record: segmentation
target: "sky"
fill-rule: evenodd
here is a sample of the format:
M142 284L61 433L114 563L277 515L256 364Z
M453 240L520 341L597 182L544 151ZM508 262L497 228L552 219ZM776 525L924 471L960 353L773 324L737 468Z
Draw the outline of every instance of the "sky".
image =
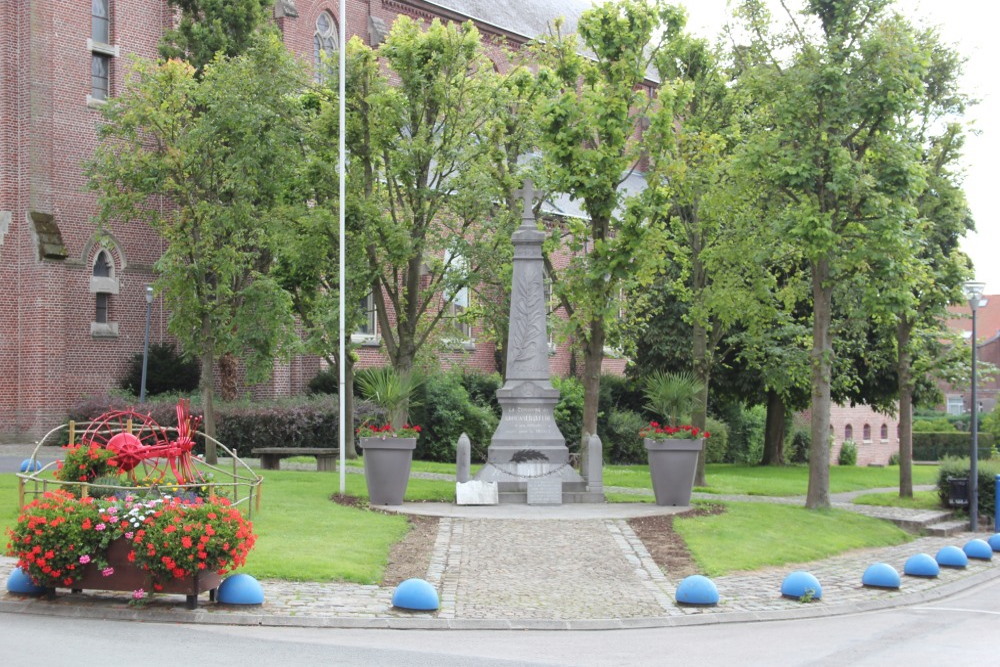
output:
M945 43L950 44L967 59L963 80L963 92L980 101L966 113L966 119L973 121L974 133L967 137L964 158L964 189L975 221L976 231L967 235L961 247L972 258L975 268L975 279L986 283L985 294L1000 294L1000 225L997 221L1000 207L992 206L994 197L1000 194L1000 98L1000 72L994 71L1000 64L1000 35L997 31L1000 4L992 0L896 0L894 8L918 25L938 27ZM728 19L727 0L673 0L678 4L685 5L689 15L688 27L694 34L713 39ZM776 19L782 11L778 0L769 0ZM801 7L801 0L788 0L789 8Z

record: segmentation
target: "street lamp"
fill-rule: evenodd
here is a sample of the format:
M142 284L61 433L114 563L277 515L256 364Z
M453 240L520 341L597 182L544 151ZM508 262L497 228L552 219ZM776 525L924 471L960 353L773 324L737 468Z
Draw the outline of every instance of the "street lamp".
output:
M976 367L977 353L976 315L985 286L984 282L969 281L964 284L963 290L968 300L972 312L971 350L971 432L969 498L970 531L976 532L978 522L978 415Z
M151 307L153 300L153 287L150 285L146 285L145 290L146 312L144 345L141 378L141 383L139 400L140 404L144 402L146 391L147 369L150 331Z

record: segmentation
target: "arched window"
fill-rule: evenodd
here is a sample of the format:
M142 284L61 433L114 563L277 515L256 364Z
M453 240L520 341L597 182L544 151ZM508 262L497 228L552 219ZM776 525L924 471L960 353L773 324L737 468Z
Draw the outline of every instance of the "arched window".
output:
M337 36L337 26L333 18L328 12L324 11L317 17L314 35L314 68L316 81L321 81L325 78L324 73L328 66L323 60L331 58L338 51Z
M853 428L851 424L847 424L844 428L844 441L853 441Z
M863 427L863 441L867 442L871 442L871 426L866 423Z
M882 423L880 431L880 439L883 441L887 441L889 436L888 428L888 424Z
M111 272L111 266L106 252L102 250L98 254L95 260L93 268L93 276L108 278L112 277Z

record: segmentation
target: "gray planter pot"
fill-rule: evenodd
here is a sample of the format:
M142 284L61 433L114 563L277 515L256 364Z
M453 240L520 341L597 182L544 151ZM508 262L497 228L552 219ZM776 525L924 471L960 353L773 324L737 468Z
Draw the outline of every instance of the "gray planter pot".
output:
M416 438L378 438L362 437L359 443L363 450L365 477L371 503L375 505L401 505L407 488L413 452L416 445Z
M666 506L689 506L697 465L698 456L703 447L703 440L672 439L660 440L645 439L644 444L647 450L651 478L657 505Z

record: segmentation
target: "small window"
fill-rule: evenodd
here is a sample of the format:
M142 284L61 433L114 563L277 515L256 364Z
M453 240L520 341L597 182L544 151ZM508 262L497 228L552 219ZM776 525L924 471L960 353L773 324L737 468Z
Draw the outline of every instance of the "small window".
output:
M882 423L880 431L880 438L883 442L888 440L889 435L888 434L888 424Z
M324 72L329 67L324 61L332 57L338 50L337 39L337 26L331 15L325 11L320 13L316 21L314 36L314 63L315 77L317 81L324 81Z
M355 332L355 335L368 339L374 338L377 334L377 312L373 294L371 292L361 300L361 309L365 316L364 319Z
M465 316L470 304L470 290L466 284L446 291L445 296L447 302L446 318L450 324L450 332L447 337L456 338L463 343L472 340L472 325ZM461 283L467 278L467 264L465 258L460 254L451 251L447 251L444 258L445 270L449 275L452 284Z
M104 324L108 323L109 303L109 294L105 293L97 293L96 298L95 323Z
M946 410L949 415L962 415L965 411L964 400L962 396L947 396L947 406Z
M863 427L863 442L871 442L871 426L866 423Z
M853 441L853 428L851 424L847 424L844 428L844 441Z
M111 58L106 54L92 53L92 64L91 97L95 100L107 100L109 93L110 65Z
M93 270L93 276L98 277L111 277L111 266L108 260L107 252L101 251L98 254L95 260Z
M109 6L110 0L92 0L92 30L91 37L93 41L105 44L110 44L110 15Z

